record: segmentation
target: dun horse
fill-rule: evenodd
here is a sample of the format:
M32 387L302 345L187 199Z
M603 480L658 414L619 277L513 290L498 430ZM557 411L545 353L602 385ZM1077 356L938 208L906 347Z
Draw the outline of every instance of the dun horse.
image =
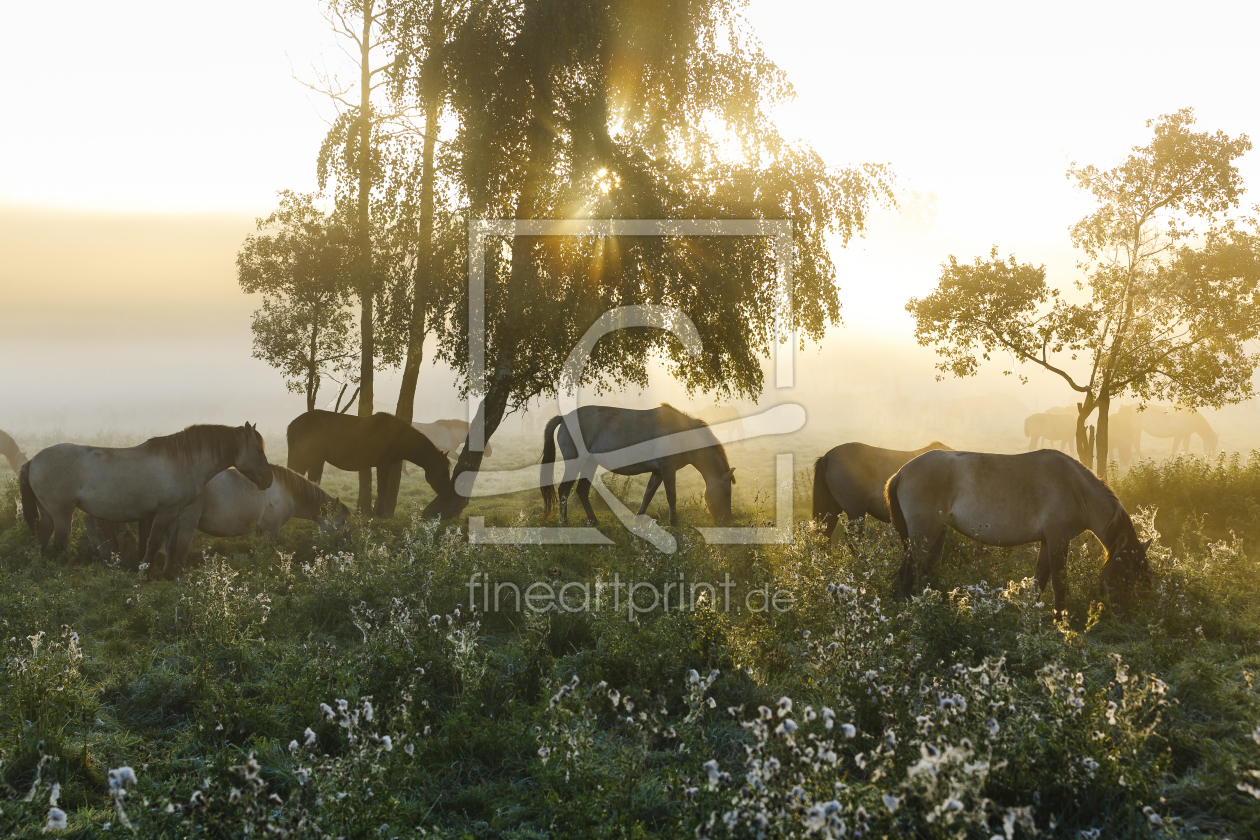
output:
M368 419L321 410L301 414L289 424L287 431L289 468L317 483L321 480L324 464L329 463L342 470L355 471L376 467L379 480L392 465L401 461L408 461L422 468L427 481L438 495L422 512L422 516L449 515L457 510L459 500L450 477L447 457L426 437L408 424L387 413L377 413Z
M191 503L214 476L233 465L262 490L270 486L273 480L262 437L249 422L242 427L195 425L173 435L153 438L135 447L117 449L64 443L42 450L20 470L20 484L24 519L37 534L42 551L55 530L54 555L66 550L73 512L77 508L94 517L116 523L140 521L140 541L144 554L141 563L151 563L171 522Z
M638 515L644 515L657 489L664 483L668 505L670 525L677 525L675 478L681 468L691 464L700 472L706 483L705 501L716 523L723 526L731 521L731 497L735 470L729 466L725 450L705 423L666 404L657 408L641 410L599 406L583 406L568 415L553 417L545 427L541 478L545 520L555 510L557 502L553 468L557 447L555 431L559 426L558 445L566 464L558 495L561 523L567 525L567 499L576 480L579 498L590 522L594 524L597 518L589 500L590 482L597 465L621 475L651 474ZM643 445L645 456L629 465L610 461L607 454L636 445ZM688 450L674 454L665 438L671 435L695 431L699 446L689 441ZM578 452L565 420L576 418L588 455L583 463L576 463Z
M908 462L887 484L887 504L907 552L900 573L901 594L906 597L914 592L916 565L924 565L929 573L941 559L946 526L987 545L1016 546L1034 542L1041 544L1035 575L1039 593L1053 579L1055 613L1062 616L1067 594L1065 567L1070 541L1087 529L1095 534L1108 553L1099 579L1104 591L1125 595L1139 582L1150 582L1150 570L1146 555L1150 541L1139 542L1131 519L1111 490L1079 462L1064 454L1049 449L1013 455L931 451Z
M20 469L28 460L11 436L0 430L0 455L4 456L13 472L17 473Z
M821 523L828 538L832 537L842 510L857 536L863 532L867 513L881 522L890 522L890 515L884 493L887 482L906 462L928 451L951 449L940 442L933 442L918 450L906 451L884 449L853 441L835 447L815 461L813 492L813 517Z
M412 422L412 426L426 437L451 460L457 460L460 449L466 441L470 424L466 421L454 419L444 419L429 423ZM490 457L492 453L491 443L485 442L484 457Z
M1024 423L1024 432L1029 438L1029 450L1039 448L1043 438L1047 443L1052 442L1058 444L1059 449L1075 454L1077 422L1077 416L1073 414L1050 412L1027 416Z
M225 470L210 481L195 502L184 511L168 530L166 538L166 571L168 575L181 566L196 531L219 537L241 536L249 533L256 524L263 534L274 541L283 525L292 517L315 521L322 532L330 533L343 528L350 512L344 504L298 474L282 466L272 464L271 469L274 481L267 490L260 490L247 478L234 470Z
M1154 408L1140 412L1127 408L1140 431L1157 438L1172 438L1172 447L1170 457L1175 457L1181 448L1189 456L1190 437L1194 434L1198 434L1203 444L1205 452L1209 457L1215 454L1219 441L1218 436L1202 414L1182 409L1162 409Z

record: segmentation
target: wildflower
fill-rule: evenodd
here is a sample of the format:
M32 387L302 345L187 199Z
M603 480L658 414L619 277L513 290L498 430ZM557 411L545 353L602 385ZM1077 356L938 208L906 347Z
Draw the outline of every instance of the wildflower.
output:
M886 729L884 743L889 750L894 749L896 744L896 736L895 731L891 729Z
M709 790L716 790L721 776L717 760L710 759L703 766L708 778L708 784Z
M413 756L414 752L414 745L409 742L404 746L404 751L409 757Z
M822 716L825 728L829 730L834 727L835 712L828 707L824 706L822 709Z
M52 831L61 831L66 830L68 822L67 813L61 809L56 807L51 807L48 812L48 822L44 829L45 832Z
M206 799L201 790L194 789L190 797L190 807L194 807L199 808L204 807L208 804Z
M309 726L305 731L304 735L305 737L305 741L304 745L309 747L315 745L317 741L317 735Z
M540 757L543 764L547 764L546 763L550 755L551 750L545 745L539 748L538 753Z
M778 704L778 716L781 718L790 713L792 709L792 702L791 698L786 696L781 698Z
M369 698L365 698L363 701L363 707L364 717L367 722L373 722L374 710Z
M693 685L700 683L700 676L696 670L693 669L688 671L688 682Z
M1098 762L1091 757L1088 756L1082 759L1082 763L1090 772L1092 777L1093 772L1096 771L1099 766Z
M390 735L386 735L381 737L381 742L385 750L388 752L392 751L393 747L392 739Z
M895 813L901 802L899 798L889 794L884 794L882 800L890 813Z
M996 736L1000 730L1000 726L994 718L990 718L986 720L986 726L987 726L991 737Z
M846 723L841 726L842 731L846 738L853 738L856 734L856 729L854 725L850 723Z
M297 776L300 785L304 785L309 779L311 772L309 768L302 767L298 769Z
M1146 814L1151 825L1157 827L1162 825L1162 818L1156 813L1152 807L1148 805L1143 808L1143 813Z
M889 633L885 640L885 644L889 645L893 644L894 640L894 635Z
M803 712L803 717L807 722L811 722L818 717L817 713L813 710L811 706L807 706Z
M233 787L230 792L229 797L229 804L235 804L239 802L241 798L241 790L237 788ZM301 780L301 772L299 772L299 777Z
M775 729L775 733L789 737L793 735L797 728L797 724L792 719L786 719Z
M1252 737L1254 741L1258 744L1260 744L1260 723L1255 728L1252 733Z
M124 789L128 785L135 785L137 782L137 778L133 769L129 766L124 766L119 768L109 770L108 773L109 786L112 791L119 791Z
M49 801L50 806L57 806L58 800L59 799L61 786L58 782L54 781L51 786Z
M327 719L331 720L335 715L333 709L326 703L320 702L320 708L321 714ZM308 728L308 734L310 731Z
M944 804L944 808L946 811L955 812L963 810L964 806L962 802L953 797L949 797Z
M1118 707L1114 701L1109 701L1106 716L1109 724L1114 726L1116 723L1116 714ZM1260 726L1256 728L1260 731ZM1260 739L1256 742L1260 743Z
M289 743L289 749L291 752L295 752L299 749L299 745L296 738Z
M614 689L610 689L608 692L608 697L615 709L620 704L620 693Z

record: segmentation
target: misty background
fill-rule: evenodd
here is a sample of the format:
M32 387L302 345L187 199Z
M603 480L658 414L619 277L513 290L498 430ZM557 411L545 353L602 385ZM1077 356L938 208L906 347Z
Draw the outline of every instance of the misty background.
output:
M11 164L0 171L0 280L4 317L0 335L0 427L25 440L135 438L172 432L192 422L257 423L273 441L304 407L301 395L286 392L280 374L251 356L250 315L259 303L237 287L235 257L256 219L275 209L277 189L314 190L316 153L331 115L326 104L293 79L336 66L340 55L314 2L285 0L258 6L232 1L208 12L145 2L113 4L68 3L61 61L46 62L40 44L13 41L0 57L11 113L31 114L33 130L0 134L0 152ZM796 86L798 97L777 115L786 137L803 136L833 165L889 161L897 178L898 208L879 209L869 218L867 236L834 250L845 323L797 353L796 388L778 392L768 386L762 403L792 400L809 408L811 435L914 447L940 436L957 445L1012 451L1023 447L1022 415L1074 402L1075 396L1058 378L1025 366L1028 385L1002 375L997 359L972 379L935 381L934 352L916 345L905 301L931 290L949 253L968 261L997 244L1023 261L1047 264L1050 283L1064 287L1079 276L1066 231L1091 205L1063 176L1071 161L1110 165L1147 137L1146 120L1190 104L1201 129L1260 135L1260 105L1247 87L1256 10L1231 4L1204 4L1192 17L1159 15L1147 4L1069 5L1023 10L990 3L926 9L910 3L857 9L832 4L758 1L749 13L769 52ZM415 419L465 416L450 372L425 353ZM1207 413L1228 452L1260 445L1253 405ZM692 410L710 403L701 395L686 396L659 372L647 394L621 396L621 402L649 404L667 400ZM401 373L383 369L377 376L377 407L391 411ZM13 32L35 31L42 9L9 9ZM1178 54L1178 70L1151 82L1150 56ZM1260 183L1255 151L1240 162L1244 183ZM533 424L509 417L502 433L527 432ZM30 66L41 68L35 81L19 83Z

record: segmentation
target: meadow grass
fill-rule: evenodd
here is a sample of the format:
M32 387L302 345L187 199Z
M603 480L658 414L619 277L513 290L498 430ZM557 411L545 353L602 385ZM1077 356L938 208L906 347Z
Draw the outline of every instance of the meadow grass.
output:
M1036 547L994 550L954 538L930 590L906 602L893 594L900 549L892 531L873 522L863 541L831 547L809 523L804 461L798 460L796 531L790 546L711 546L693 528L710 523L691 484L681 494L678 552L664 555L625 533L596 505L613 546L468 545L465 521L439 525L415 518L430 491L412 477L393 520L356 522L348 544L292 522L274 545L256 537L196 540L189 568L174 582L157 582L95 562L77 525L68 562L42 560L18 515L15 481L0 497L0 624L6 671L0 683L0 836L79 836L500 837L1033 837L1260 836L1260 620L1252 552L1260 460L1139 464L1114 485L1146 536L1161 535L1152 552L1157 584L1130 604L1103 604L1096 581L1103 553L1091 536L1076 541L1069 561L1070 621L1056 625L1030 582ZM686 608L629 615L604 591L600 610L543 612L469 602L472 576L499 584L639 582L656 586L731 581L729 608L721 588ZM468 511L494 525L537 525L541 501L535 493L475 501ZM771 520L772 500L755 470L737 499L738 525ZM353 476L329 472L325 487L352 498ZM629 503L643 483L616 479L609 484ZM762 589L791 608L760 610Z

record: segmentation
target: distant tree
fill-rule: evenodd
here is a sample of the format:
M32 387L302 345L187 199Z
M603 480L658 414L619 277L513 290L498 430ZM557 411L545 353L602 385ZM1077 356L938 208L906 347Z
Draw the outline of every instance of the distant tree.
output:
M1260 356L1247 350L1246 343L1260 336L1260 246L1253 219L1227 217L1244 190L1234 161L1252 147L1247 137L1192 132L1193 111L1186 109L1147 122L1155 137L1111 170L1072 166L1067 174L1099 201L1099 208L1071 228L1072 240L1089 258L1079 265L1088 279L1075 285L1090 294L1087 303L1068 303L1058 289L1047 286L1044 268L1000 259L995 246L989 257L966 267L950 256L936 289L924 299L911 299L906 307L916 318L916 336L922 346L935 345L943 360L937 368L958 376L972 375L996 351L1010 354L1009 375L1017 364L1032 363L1063 378L1080 395L1077 435L1082 460L1091 467L1097 451L1097 473L1106 476L1110 399L1128 392L1143 400L1166 399L1190 406L1218 406L1251 397L1251 377ZM1085 421L1098 410L1096 440L1088 436Z
M793 223L794 264L790 326L814 338L839 317L839 302L828 236L843 242L862 230L869 202L890 196L884 167L831 170L813 150L784 142L769 116L770 107L792 94L786 77L761 50L736 0L705 0L685 4L615 0L576 4L559 0L503 0L475 6L451 51L452 110L458 120L456 174L472 218L787 219ZM553 393L567 354L586 329L611 307L650 303L677 307L693 320L705 345L701 358L692 361L672 338L653 330L625 330L598 343L584 378L590 382L646 382L648 360L659 352L686 386L726 394L758 394L763 368L787 302L777 296L778 264L772 242L763 237L628 237L619 239L518 237L486 253L486 381L480 398L487 436L494 434L506 413ZM452 297L434 327L440 331L440 354L457 370L467 370L467 295ZM483 454L465 446L454 474L478 469Z
M314 196L284 191L278 211L257 222L258 235L248 236L237 258L238 278L244 292L263 295L262 306L253 314L254 356L281 370L290 391L305 394L307 411L315 410L322 381L327 377L345 386L357 379L355 372L358 344L350 311L352 255L345 228L316 207Z
M359 417L370 417L374 410L374 371L378 360L378 349L376 304L385 273L375 259L375 246L399 209L397 199L409 176L392 179L385 174L388 168L405 173L409 171L407 133L393 130L401 117L388 96L398 40L392 23L404 3L386 0L325 0L324 7L332 30L347 44L346 52L355 64L356 78L348 83L326 76L307 86L331 98L340 112L328 131L318 157L317 170L321 190L331 188L347 219L355 252L353 279L360 310ZM372 474L369 468L359 473L358 509L365 514L371 513Z

